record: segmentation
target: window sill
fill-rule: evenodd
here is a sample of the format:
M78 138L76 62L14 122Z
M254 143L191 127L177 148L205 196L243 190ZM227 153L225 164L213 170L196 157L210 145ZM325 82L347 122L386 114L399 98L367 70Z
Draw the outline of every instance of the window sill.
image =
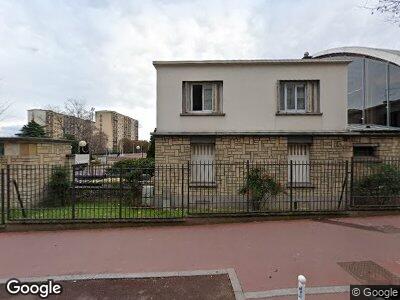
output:
M225 116L225 113L204 113L200 112L198 113L191 112L187 113L181 113L180 116Z
M215 182L206 183L208 182L191 182L189 185L189 187L197 187L195 188L204 187L209 187L213 188L218 186L217 185Z
M308 112L304 113L296 112L276 112L276 116L320 116L323 114L321 113L312 113Z
M297 183L292 183L292 188L315 188L315 186L310 182L295 182ZM289 188L291 187L290 183L287 183L286 187Z

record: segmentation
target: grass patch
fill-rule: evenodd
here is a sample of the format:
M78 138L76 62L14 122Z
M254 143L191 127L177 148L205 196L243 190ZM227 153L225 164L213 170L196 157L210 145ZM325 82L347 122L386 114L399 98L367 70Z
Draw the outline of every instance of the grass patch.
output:
M80 202L75 205L75 219L139 219L157 219L180 218L186 215L186 210L179 208L159 208L135 207L125 204L120 204L117 202ZM10 209L10 220L22 220L26 219L43 220L50 219L71 220L73 216L72 205L61 207L45 207L25 209L25 218L22 209Z

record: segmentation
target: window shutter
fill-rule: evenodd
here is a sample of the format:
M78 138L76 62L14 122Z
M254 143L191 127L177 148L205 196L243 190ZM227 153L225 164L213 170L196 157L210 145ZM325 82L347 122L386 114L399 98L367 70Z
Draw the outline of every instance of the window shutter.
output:
M213 103L213 108L212 108L214 112L216 112L218 111L219 103L218 88L218 84L214 83L213 82L212 88L213 94L212 96L214 100Z
M217 85L218 89L218 101L217 112L222 113L223 111L223 83L221 82L220 81Z
M190 111L190 84L187 82L183 82L182 85L182 113L186 113Z
M314 107L315 109L314 102L314 94L313 83L311 82L307 82L306 92L307 94L307 98L306 102L307 102L306 112L312 113L313 111L314 113Z
M320 82L319 81L315 81L314 84L314 89L313 87L314 93L313 91L314 97L314 111L316 112L320 112L320 85L319 87Z
M281 86L282 84L280 80L278 80L277 83L277 110L278 112L284 109L285 108L282 108L281 104L281 100L283 96L281 92Z

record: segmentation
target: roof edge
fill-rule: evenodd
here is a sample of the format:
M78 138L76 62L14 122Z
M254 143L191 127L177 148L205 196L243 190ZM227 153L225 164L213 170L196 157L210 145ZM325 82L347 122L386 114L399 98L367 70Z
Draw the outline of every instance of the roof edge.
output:
M364 56L369 58L373 58L388 62L400 66L400 55L396 51L398 50L392 50L375 48L365 47L359 47L356 46L352 47L342 47L332 48L317 52L317 53L313 54L313 58L324 58L329 57L335 59L333 55L349 55Z
M280 59L260 60L254 59L256 60L186 60L178 61L180 60L172 61L153 61L154 67L166 65L193 65L191 66L200 65L268 65L291 64L347 64L353 61L349 59L332 59L328 60L314 59Z
M26 137L13 136L9 137L0 137L0 142L30 142L49 143L56 143L71 144L72 141L70 140L62 139L46 138Z
M342 131L324 131L326 132L318 131L296 132L297 131L285 132L261 132L257 131L253 132L152 132L151 135L156 136L308 136L342 136L375 135L388 135L392 136L394 135L399 136L400 134L399 132L391 131L353 131L346 130Z

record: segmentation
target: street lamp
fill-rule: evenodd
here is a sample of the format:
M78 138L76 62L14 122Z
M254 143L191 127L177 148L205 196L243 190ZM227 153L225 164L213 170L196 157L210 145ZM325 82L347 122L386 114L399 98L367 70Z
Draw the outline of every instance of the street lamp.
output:
M83 140L81 140L81 142L80 140L78 144L79 146L79 153L81 154L85 154L83 153L87 152L85 148L87 146L87 142Z
M142 155L141 155L143 159L143 150L142 152L141 150L142 150L140 145L137 145L136 148L139 152L140 149L141 153Z

